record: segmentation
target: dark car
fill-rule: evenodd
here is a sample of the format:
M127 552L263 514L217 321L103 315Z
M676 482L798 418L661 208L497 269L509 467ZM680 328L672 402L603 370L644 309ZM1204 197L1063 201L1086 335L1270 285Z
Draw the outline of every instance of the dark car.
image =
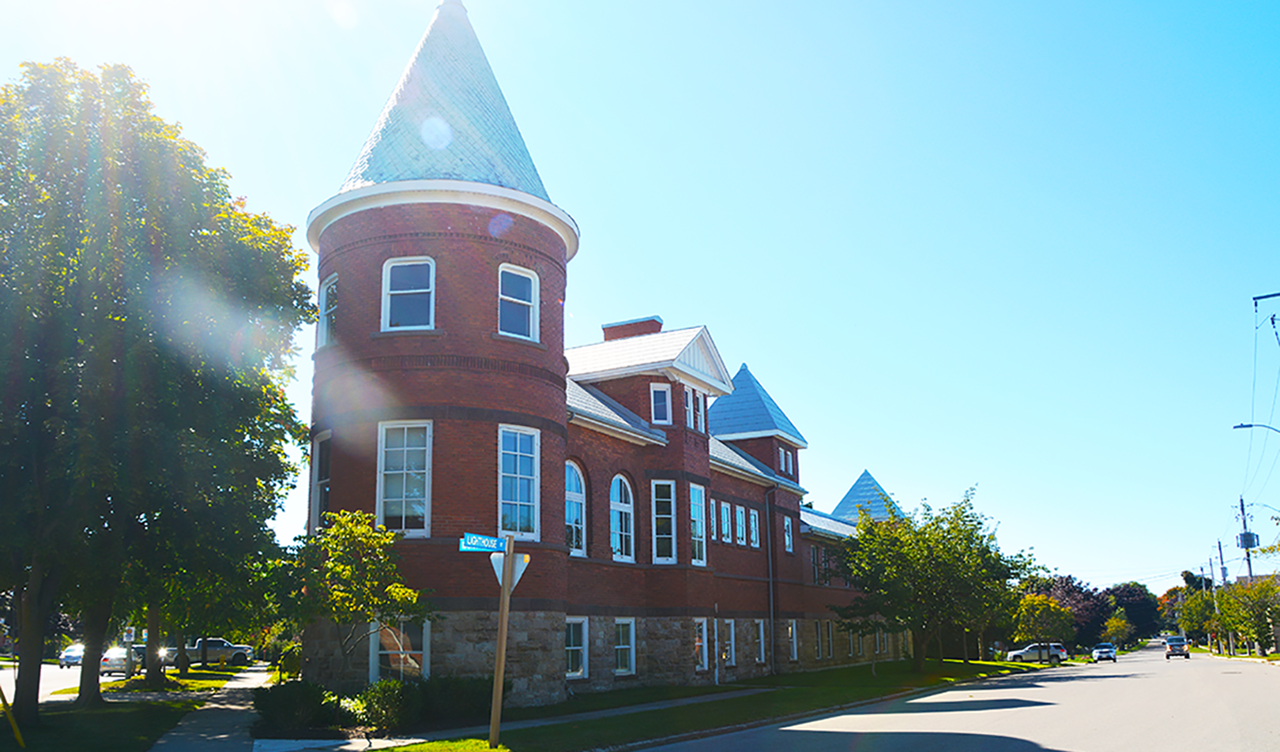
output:
M1191 657L1185 638L1180 636L1170 636L1165 639L1165 657L1168 659L1173 656L1181 656L1187 659Z

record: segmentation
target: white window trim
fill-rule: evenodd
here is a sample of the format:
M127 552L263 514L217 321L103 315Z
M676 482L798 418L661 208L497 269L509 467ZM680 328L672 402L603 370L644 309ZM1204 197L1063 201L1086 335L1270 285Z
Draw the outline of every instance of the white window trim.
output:
M625 618L618 618L614 620L615 627L614 632L614 675L634 675L636 672L636 639L635 620L632 616ZM616 657L618 648L617 641L617 626L626 624L629 628L629 643L626 647L629 658L628 662L630 667L628 670L619 670L617 667L617 661Z
M793 468L793 453L791 450L787 450L786 455L786 471L788 475L794 475Z
M736 622L732 619L726 619L724 622L727 629L727 636L725 640L725 647L726 651L725 660L725 665L731 667L736 666Z
M721 540L725 543L732 543L732 520L731 505L727 502L721 501L720 506L721 518L720 522L721 526Z
M794 553L794 546L792 526L792 521L790 517L783 517L784 537L784 550L788 553Z
M798 620L792 619L787 622L789 645L790 661L799 661L798 638Z
M590 642L589 621L588 617L566 617L566 631L569 624L582 624L582 644L580 649L582 654L581 670L577 672L566 671L566 679L584 679L589 677L589 664ZM566 647L566 669L568 665L567 655L568 647Z
M378 621L369 622L369 660L368 679L370 684L380 681L380 631L381 625ZM422 644L422 675L424 679L430 677L431 657L431 634L430 621L425 621L420 627L423 631Z
M635 539L636 535L635 514L635 497L634 490L625 476L618 474L610 481L610 545L613 560L619 562L635 563ZM630 523L630 530L628 534L630 541L630 555L619 554L613 547L613 514L614 510L624 511L629 515ZM619 479L627 489L631 503L627 506L614 501L612 491L613 483Z
M757 645L756 662L763 665L767 660L767 643L765 619L755 619Z
M380 328L382 332L395 331L426 331L435 329L435 310L437 298L435 279L436 266L433 258L426 256L417 256L413 257L397 257L389 259L384 263L383 268L381 292L381 311ZM431 303L429 314L430 324L422 326L403 326L391 327L390 322L390 302L391 298L390 283L391 269L395 266L418 264L427 263L430 269L430 286L429 291Z
M834 628L832 620L826 620L826 629L827 651L827 656L834 659Z
M330 345L336 342L336 335L329 325L326 316L326 310L329 306L329 298L330 292L338 282L338 276L336 273L331 275L321 283L317 297L317 304L319 315L316 331L316 349Z
M709 636L707 619L704 617L697 617L693 619L695 632L695 647L697 651L695 654L695 671L705 671L709 669L709 657L708 644ZM697 637L701 633L701 644L699 647Z
M497 528L500 535L510 534L517 540L540 541L540 527L541 507L540 503L541 471L540 431L524 426L508 424L499 424L497 436L497 483L496 494L498 502L497 507ZM534 471L533 482L533 531L529 532L510 530L502 528L502 504L501 491L503 474L502 469L502 435L504 431L533 436L533 466Z
M748 537L749 545L753 548L760 548L759 521L759 512L753 509L749 511L749 524Z
M782 447L778 447L778 461L779 465L778 470L781 472L785 472L785 451Z
M654 564L677 564L677 529L676 524L677 514L676 485L675 481L663 480L652 480L651 484L650 505L651 509L652 551L652 560ZM660 557L658 553L658 519L657 490L660 485L670 489L670 523L671 555Z
M673 409L671 397L671 388L670 384L650 383L650 409L651 423L655 425L672 425ZM666 413L666 417L661 419L657 415L657 405L656 396L663 393L665 399Z
M540 342L540 279L537 273L530 269L508 264L501 264L499 268L498 283L498 311L497 332L502 335L535 342ZM501 319L501 303L503 299L530 306L530 335L528 336L502 330ZM529 278L532 283L532 301L523 301L516 298L504 298L501 292L501 278L504 271Z
M691 564L695 566L706 566L708 554L706 510L706 492L703 486L696 484L690 484L689 502L690 514ZM694 513L699 510L702 521L702 534L700 539L693 523L699 518ZM695 556L700 541L703 555L699 558Z
M689 386L684 386L683 389L685 408L685 420L686 428L693 429L695 425L693 399L693 391Z
M717 540L716 513L717 502L714 500L709 500L708 506L707 525L708 540L713 541Z
M320 505L319 472L320 468L319 457L319 449L321 442L329 441L330 460L329 477L331 498L332 468L332 430L327 430L316 434L312 441L311 462L311 483L309 503L309 533L318 532L322 523Z
M570 547L569 552L569 556L582 557L586 557L587 553L586 496L586 486L585 475L575 461L566 461L566 468L572 467L577 474L583 489L580 499L573 499L581 504L583 513L582 524L582 549ZM568 490L566 487L566 508L567 510L570 498Z
M735 534L736 532L735 540L738 545L746 545L746 512L745 508L739 505L735 505L734 510Z
M433 445L433 421L385 421L378 424L378 455L376 489L375 519L377 524L385 525L383 497L385 446L386 428L416 427L421 426L426 428L425 512L424 528L420 530L414 529L393 529L408 538L417 537L431 537L432 511Z
M695 406L695 411L697 419L697 431L701 433L706 433L706 408L705 395L699 392L695 396L696 401Z
M815 619L813 623L815 628L815 659L823 659L823 638L821 621Z

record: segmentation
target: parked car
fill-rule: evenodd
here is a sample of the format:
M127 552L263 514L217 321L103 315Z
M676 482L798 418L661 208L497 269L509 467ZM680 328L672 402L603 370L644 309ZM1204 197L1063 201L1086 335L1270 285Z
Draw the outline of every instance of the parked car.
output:
M134 661L139 666L145 668L146 664L146 643L134 643L132 647L134 652ZM160 661L162 666L169 666L173 664L173 657L171 649L165 646L160 646L158 649Z
M65 668L81 665L84 652L84 645L79 643L74 643L63 650L62 650L59 656L59 668Z
M1109 660L1113 662L1117 662L1117 654L1115 646L1110 643L1099 643L1092 648L1091 657L1092 662L1097 662L1105 660Z
M108 649L102 656L100 664L100 674L107 674L118 673L127 677L127 657L128 653L125 647L117 646Z
M1165 656L1167 660L1172 656L1180 655L1188 660L1191 656L1185 638L1180 636L1170 636L1165 639Z
M1047 643L1047 650L1045 649L1046 643L1031 643L1019 650L1011 651L1006 659L1013 662L1048 662L1053 663L1062 661L1067 659L1068 653L1065 647L1060 643Z
M234 666L242 666L247 665L253 661L253 648L248 645L241 645L233 644L222 638L208 638L207 640L199 639L192 645L187 646L186 650L189 658L193 662L201 660L202 643L207 643L208 649L207 659L211 662L216 662L225 660L227 664Z

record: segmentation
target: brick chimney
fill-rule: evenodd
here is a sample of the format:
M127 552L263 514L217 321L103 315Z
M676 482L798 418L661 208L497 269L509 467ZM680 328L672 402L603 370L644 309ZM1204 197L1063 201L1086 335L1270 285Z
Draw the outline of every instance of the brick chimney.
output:
M663 320L657 315L642 318L607 324L602 325L605 341L609 341L662 332Z

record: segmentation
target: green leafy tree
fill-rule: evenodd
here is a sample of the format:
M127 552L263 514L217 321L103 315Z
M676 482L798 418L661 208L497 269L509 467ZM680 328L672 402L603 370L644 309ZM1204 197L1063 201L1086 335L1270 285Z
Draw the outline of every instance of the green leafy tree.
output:
M1127 645L1136 630L1130 622L1124 609L1119 607L1105 622L1103 633L1104 640L1118 646Z
M926 505L914 516L892 516L889 520L877 522L862 512L854 535L846 542L844 562L851 583L859 593L850 604L830 607L841 617L843 628L858 634L877 630L910 630L913 644L913 669L923 672L927 645L937 639L941 661L941 634L947 627L965 625L984 627L1006 606L999 594L1023 563L1000 554L985 518L974 511L969 493L964 500L936 513Z
M406 621L419 624L434 618L433 610L423 593L405 586L394 545L401 535L374 524L374 516L357 510L325 513L325 523L317 534L304 538L297 554L293 595L294 613L302 626L319 619L329 620L337 628L343 657L343 675L347 673L350 655L371 635L370 622L391 623Z
M1177 615L1177 626L1193 639L1199 639L1208 635L1212 630L1215 613L1213 593L1195 590L1185 597Z
M293 331L315 315L308 288L297 279L307 262L290 244L290 229L249 211L228 193L226 173L206 166L202 151L153 114L145 89L124 66L106 66L96 75L61 59L51 65L24 64L21 80L0 89L0 329L0 476L8 498L0 507L1 588L14 588L22 649L14 704L22 723L36 723L42 623L63 594L81 606L87 646L79 702L99 701L96 666L125 561L145 556L185 516L246 533L264 516L246 520L229 509L238 489L256 488L254 499L270 508L279 502L289 468L280 445L303 434L281 389Z
M1150 637L1159 633L1159 605L1157 597L1143 584L1136 582L1127 582L1107 588L1103 595L1110 596L1116 608L1123 608L1138 637Z
M1037 641L1043 643L1051 641L1068 642L1073 639L1075 632L1073 615L1070 610L1062 606L1053 597L1032 593L1023 596L1017 610L1013 639L1017 642Z
M1265 656L1275 645L1273 625L1280 617L1280 588L1272 577L1255 579L1251 582L1236 582L1219 590L1219 604L1224 621L1229 629L1238 633L1245 639L1258 645L1260 652Z

